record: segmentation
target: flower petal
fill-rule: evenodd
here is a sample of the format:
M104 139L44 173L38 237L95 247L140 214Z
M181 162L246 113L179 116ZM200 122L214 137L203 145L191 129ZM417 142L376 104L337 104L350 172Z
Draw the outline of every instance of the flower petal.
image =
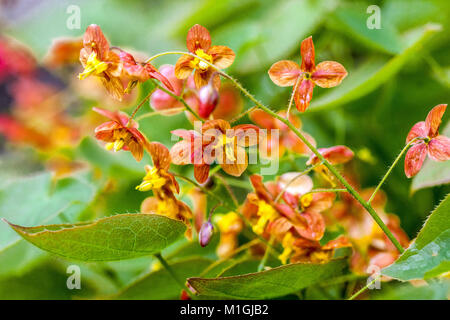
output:
M269 114L262 110L258 109L252 111L249 116L252 122L256 123L259 126L268 130L277 128L275 124L275 118L274 118Z
M298 172L287 172L280 176L278 180L278 184L277 184L279 192L283 190L288 193L294 195L302 195L312 190L313 186L313 182L311 178L307 175L302 175Z
M210 166L207 164L201 164L199 165L194 165L194 176L198 183L204 183L207 179L209 175Z
M315 67L315 53L314 46L312 38L312 36L310 36L302 41L301 46L301 58L302 56L301 70L304 72L313 72Z
M238 125L232 128L234 130L234 134L237 138L237 142L238 146L248 147L251 146L258 144L259 138L259 132L260 128L254 125L248 124L241 124L243 125Z
M201 71L196 69L194 73L194 80L196 88L199 89L204 86L206 86L209 82L215 71L211 68L210 68L206 71ZM213 86L218 90L219 90L221 82L220 77L217 73L214 75L214 79L212 79L213 83Z
M432 138L438 135L438 131L442 120L442 117L446 109L447 105L448 104L441 104L436 106L429 112L425 121L425 125L428 132L428 137Z
M225 160L221 164L219 160L219 162L222 168L227 174L238 177L242 175L242 174L246 169L248 165L248 159L247 154L244 149L238 146L236 147L235 145L234 150L234 160L228 159L226 156Z
M312 75L312 78L317 85L324 88L328 88L333 87L339 85L342 81L347 75L347 71L345 69L340 63L332 61L325 61L318 64L316 68Z
M431 139L428 145L428 154L430 158L436 161L445 161L450 160L450 138L441 135Z
M412 140L417 137L424 137L424 138L428 136L428 131L429 131L426 127L425 121L421 121L421 122L416 123L411 129L407 136L406 140L406 144L410 142Z
M250 181L256 193L258 198L265 201L269 203L273 201L272 196L264 185L262 176L257 174L254 174L250 176Z
M234 61L235 57L235 55L234 51L230 48L226 46L212 46L208 51L207 53L211 55L213 60L213 64L219 68L222 69L229 68L227 67L231 66Z
M152 158L153 164L156 168L161 169L168 170L170 166L171 162L171 156L169 151L167 147L166 147L162 144L158 142L151 142L149 145L149 152Z
M296 226L295 228L298 233L303 237L309 240L319 240L323 237L325 230L325 222L321 214L314 211L309 210L305 212L300 215L305 218L307 223L305 224L308 226L304 227Z
M316 193L313 193L313 199L310 206L308 207L307 211L313 211L319 213L331 208L336 197L336 194L332 192L320 192Z
M110 95L115 99L121 102L124 94L124 88L122 82L119 78L113 77L104 78L106 77L100 77L100 79L102 83L107 90Z
M131 139L126 145L133 156L138 162L142 160L143 156L143 145L137 141L133 139Z
M404 167L405 175L410 178L416 175L420 170L425 159L427 152L427 147L425 143L421 142L412 146L408 151L405 157L405 163Z
M211 44L211 39L209 31L204 27L198 24L195 25L189 29L186 40L186 44L189 51L193 53L198 49L203 49L205 52L210 48Z
M97 53L98 58L102 61L104 60L105 56L109 50L109 46L108 42L99 26L95 24L90 24L87 28L83 37L83 45L88 51L93 50Z
M192 147L193 147L190 141L188 140L182 140L173 145L170 151L170 155L173 163L177 165L184 165L191 164L192 162Z
M294 94L295 103L297 108L300 112L304 112L307 108L312 98L314 85L313 81L309 80L302 80L295 93Z
M328 148L322 148L318 149L319 153L323 155L323 157L333 165L345 163L349 161L353 158L354 154L352 150L345 146L341 145ZM309 165L318 163L320 160L316 155L312 155L306 164Z
M175 71L175 76L179 79L185 79L189 77L192 72L193 68L191 67L190 62L194 59L192 56L188 55L183 55L178 59L176 63L174 73Z
M289 60L283 60L277 62L272 65L268 72L269 76L274 83L279 86L294 86L301 72L300 68L297 63Z
M148 62L145 66L145 69L148 74L149 78L153 78L159 81L169 90L175 93L175 91L170 81L163 75L152 65L149 63Z

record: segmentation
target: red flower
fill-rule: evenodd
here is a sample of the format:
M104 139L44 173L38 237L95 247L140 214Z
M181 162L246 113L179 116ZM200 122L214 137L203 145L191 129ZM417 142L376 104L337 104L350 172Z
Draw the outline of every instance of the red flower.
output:
M346 77L347 73L344 67L339 63L332 61L324 61L315 66L315 54L312 36L302 41L301 46L301 55L302 57L301 66L292 61L284 60L274 63L269 70L269 76L274 83L279 86L294 86L294 96L296 107L300 112L304 112L312 99L313 89L316 84L321 87L326 88L337 86Z
M112 120L102 124L95 128L95 135L97 139L107 142L106 147L107 151L113 149L117 151L122 149L130 151L135 159L138 161L142 160L144 148L148 148L148 141L138 129L138 123L132 120L129 125L129 118L126 114L98 108L93 108L94 111Z
M416 123L411 129L407 137L406 142L407 143L416 138L422 138L413 143L412 147L408 151L405 157L405 164L404 168L406 176L410 178L416 175L420 171L427 154L432 160L439 161L445 161L450 159L450 138L440 135L438 133L442 118L447 106L446 104L441 104L434 107L428 114L426 120Z
M80 52L80 61L85 69L79 76L80 79L84 79L90 75L95 75L99 77L107 90L116 100L122 100L124 93L124 89L120 78L122 71L122 65L119 57L117 54L110 50L109 44L99 26L92 24L87 28L83 38L83 47Z
M188 32L186 43L188 50L192 53L216 66L218 68L223 69L229 67L233 62L235 58L235 53L229 48L225 46L211 46L211 38L207 29L200 25L196 24ZM206 85L215 71L215 70L203 61L188 55L183 55L177 62L175 68L175 75L180 79L186 79L191 73L194 69L194 79L196 86L198 89ZM219 89L220 86L220 76L216 74L213 80L214 86Z
M345 146L340 145L328 148L322 148L318 149L319 153L331 164L333 165L345 163L349 161L353 158L354 154L349 148ZM312 155L309 159L306 164L309 165L313 165L319 163L320 159L316 155Z
M264 111L258 109L250 113L250 119L259 126L268 130L267 134L261 142L266 148L266 155L270 158L283 156L287 148L288 149L294 151L295 153L308 155L311 154L311 150L306 146L298 136L283 123L270 115ZM293 125L300 130L302 125L300 118L290 113L289 120ZM305 137L312 145L316 146L316 143L313 137L306 133L302 132ZM279 139L277 139L271 134L270 130L279 130ZM276 146L278 146L279 154L274 154L272 149ZM286 112L281 110L278 114L285 118Z
M248 158L246 153L244 147L252 146L258 143L258 135L259 129L257 126L246 124L233 127L225 120L218 119L216 120L208 120L203 125L201 134L195 131L181 130L172 131L172 133L183 138L183 140L177 143L172 147L171 152L173 163L181 165L190 164L194 164L194 176L199 183L203 183L208 179L210 165L216 160L225 172L234 176L239 176L244 172L248 165Z

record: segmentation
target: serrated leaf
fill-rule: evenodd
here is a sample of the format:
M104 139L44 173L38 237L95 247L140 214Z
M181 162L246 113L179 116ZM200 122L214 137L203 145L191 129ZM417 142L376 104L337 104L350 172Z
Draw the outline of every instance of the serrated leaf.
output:
M432 35L441 30L441 25L430 24L418 30L414 30L413 36L410 35L413 39L407 47L399 54L387 61L382 59L370 59L357 70L350 72L348 77L336 88L321 96L313 101L308 109L309 112L322 110L337 107L355 100L373 91L392 77L411 59L415 57Z
M42 249L66 258L84 261L110 261L134 258L157 253L178 239L185 230L185 226L182 222L158 215L152 214L121 214L89 222L74 224L66 224L31 227L25 227L12 224L8 222L13 229L27 241Z
M427 159L424 164L420 171L413 179L411 187L411 191L414 192L424 188L436 186L450 183L450 161L439 162ZM450 137L450 122L441 133L441 134L445 136Z
M382 274L401 280L425 279L437 276L442 273L450 271L450 195L449 193L439 205L431 214L415 240L403 254L391 265L382 270Z
M283 296L297 291L307 287L325 279L338 275L346 265L346 260L342 259L337 259L324 264L302 263L291 264L256 273L252 273L244 275L218 278L213 279L197 278L192 278L188 279L188 283L197 291L200 296L207 296L217 298L252 299L268 299Z
M158 269L160 270L150 272L141 277L114 297L116 299L148 299L152 300L159 299L174 299L179 298L182 289L180 286L167 271L166 269ZM190 258L180 261L178 261L170 265L172 269L179 279L186 280L188 277L197 276L212 263L212 260L201 258Z

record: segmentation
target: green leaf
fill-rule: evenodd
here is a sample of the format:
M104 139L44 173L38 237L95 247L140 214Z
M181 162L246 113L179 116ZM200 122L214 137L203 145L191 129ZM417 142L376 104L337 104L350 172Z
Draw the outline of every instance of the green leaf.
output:
M355 100L373 91L392 77L411 59L417 56L431 36L441 30L441 25L429 24L419 30L415 30L412 34L413 39L408 47L399 54L387 61L380 59L370 59L357 70L349 73L348 78L344 79L343 83L336 88L314 100L309 107L308 111L317 111L337 107Z
M402 280L425 279L435 277L442 273L450 271L450 195L449 193L439 205L431 214L415 240L405 252L391 265L382 270L383 274L396 279Z
M301 263L291 264L256 273L211 279L199 278L192 278L188 279L188 283L202 296L208 296L216 298L257 299L268 299L283 296L300 290L323 280L340 274L347 263L344 259L337 259L325 264Z
M159 252L180 237L185 230L185 226L182 222L158 215L152 214L121 214L89 222L74 224L66 224L31 227L25 227L12 224L8 222L15 231L25 239L40 248L63 257L83 261L109 261L127 259L154 254Z
M420 171L413 179L411 187L411 191L414 192L421 189L450 183L450 161L437 162L430 159L427 159L424 164ZM450 122L442 132L442 135L450 137Z
M383 287L383 290L372 290L374 294L370 297L375 300L447 300L447 296L450 289L450 280L444 280L442 281L436 281L432 283L418 286L414 286L409 283L403 283L390 286Z
M116 299L169 299L179 298L181 291L180 286L167 271L166 269L161 269L146 274L137 280L114 297ZM205 268L211 264L212 260L201 258L190 258L170 264L172 269L178 277L178 278L183 280L193 276L198 276Z
M49 171L29 176L0 181L0 217L22 224L64 223L70 221L77 221L80 214L94 199L98 187L91 182L86 175L79 175L62 179L54 182ZM24 242L22 238L4 223L0 223L0 277L12 273L17 274L24 272L43 256L43 252L28 243Z

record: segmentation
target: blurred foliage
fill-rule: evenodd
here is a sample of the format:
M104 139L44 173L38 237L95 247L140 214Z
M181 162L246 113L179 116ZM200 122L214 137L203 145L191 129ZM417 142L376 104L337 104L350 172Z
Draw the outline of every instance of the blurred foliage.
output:
M375 186L403 146L406 135L413 124L424 119L431 108L440 103L448 103L450 82L450 2L446 0L327 1L289 0L278 1L252 0L159 0L145 1L102 0L20 1L3 13L2 32L25 43L42 60L55 37L81 36L88 24L99 24L112 43L151 55L169 50L185 50L184 40L188 28L197 22L211 30L213 43L227 45L236 52L237 59L228 71L259 99L276 110L286 108L291 89L277 87L268 79L267 70L273 62L283 59L300 60L299 42L311 34L314 38L317 62L328 60L340 61L350 74L337 89L315 89L313 102L308 112L301 115L305 131L317 138L319 148L344 143L357 153L353 167L363 187ZM54 222L73 222L116 213L137 212L144 195L132 190L142 176L142 164L135 163L129 154L120 153L113 156L98 147L91 137L85 137L70 156L90 162L101 174L84 173L80 176L59 181L52 192L70 193L70 199L61 196L54 202L48 191L51 183L50 176L39 174L26 183L16 176L42 170L39 155L23 156L24 152L2 153L0 161L0 215L23 225L35 225ZM0 298L75 298L65 290L61 290L55 282L65 283L64 263L51 257L22 240L0 222ZM388 211L398 215L404 228L411 238L415 237L425 218L450 190L448 174L450 163L427 162L424 169L445 184L431 188L428 174L422 172L413 183L414 194L401 165L397 166L383 188L388 196ZM151 257L96 265L88 264L82 266L94 281L76 296L92 295L108 296L127 285L123 297L177 298L172 284L159 296L142 296L147 279L158 278L159 282L169 281L165 272L148 270ZM184 114L168 118L157 116L140 121L141 129L152 140L172 145L170 130L190 126ZM402 287L399 291L391 290L378 298L443 298L442 289L438 292L417 288L409 294L408 288ZM367 7L373 4L381 6L381 30L370 30L366 27ZM66 27L67 7L75 3L81 8L81 30L71 30ZM185 257L197 255L199 250L180 243L166 251L186 252ZM230 182L238 190L248 189L248 175ZM99 196L97 188L105 182L106 177L111 177L113 186ZM165 56L155 61L156 66L177 61L178 56ZM93 105L90 101L82 101L76 112L88 112ZM33 283L49 294L25 290L27 283ZM183 276L198 276L200 271L193 267L191 271L182 268ZM192 168L180 167L174 171L192 176ZM21 221L23 210L33 210L29 218ZM333 296L339 291L334 287L326 294ZM309 291L304 294L317 298L319 294ZM141 98L148 90L144 85L140 92ZM278 175L290 168L282 165ZM73 79L60 78L61 82L66 84ZM148 104L138 114L149 112ZM443 120L444 125L450 117L448 111ZM69 212L61 209L67 205L71 206ZM176 261L176 266L182 266L185 261ZM134 106L131 101L126 107L130 110ZM244 108L253 107L247 100ZM132 283L141 273L142 279ZM5 188L11 179L12 187ZM303 161L295 161L301 167Z

